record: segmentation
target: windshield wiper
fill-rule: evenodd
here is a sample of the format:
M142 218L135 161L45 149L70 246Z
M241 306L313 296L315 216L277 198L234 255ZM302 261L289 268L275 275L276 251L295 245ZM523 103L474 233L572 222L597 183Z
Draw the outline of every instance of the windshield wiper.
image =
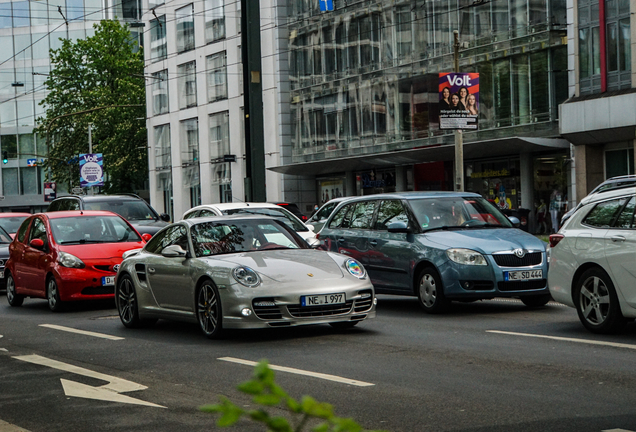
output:
M85 244L89 243L93 244L98 243L107 243L105 242L106 241L100 240L81 239L77 240L73 240L58 242L62 245L67 244Z
M445 225L443 226L435 227L423 230L424 233L437 230L442 230L461 229L465 227L455 226L449 226Z
M462 228L466 228L469 229L476 228L504 228L509 229L507 228L512 228L514 227L499 225L501 224L483 223L485 224L473 225L469 225Z

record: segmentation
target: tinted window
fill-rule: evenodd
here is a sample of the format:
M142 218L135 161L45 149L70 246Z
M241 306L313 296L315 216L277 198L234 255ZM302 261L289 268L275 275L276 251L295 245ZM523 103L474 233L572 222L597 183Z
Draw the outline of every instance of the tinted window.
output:
M633 196L625 206L618 217L616 222L614 226L617 228L626 229L635 227L634 215L635 215L636 200Z
M612 222L626 201L625 199L616 199L597 204L584 219L582 223L590 226L607 228L611 226Z
M329 203L325 205L313 216L312 216L311 220L314 221L324 222L330 215L333 211L337 205L337 203Z
M24 242L25 237L27 230L28 227L31 221L31 219L26 219L21 225L17 233L17 237L19 242Z
M375 226L375 230L388 230L388 226L392 223L397 222L402 222L408 225L409 221L406 211L401 201L397 200L392 200L388 201L382 201L378 211L377 220Z
M201 210L199 214L199 217L205 217L216 216L216 213L213 212L209 210Z
M341 227L346 228L349 226L348 217L347 218L348 213L352 210L355 205L355 203L349 204L340 208L334 216L329 224L329 228L337 228Z
M0 225L3 229L9 233L16 233L18 229L26 218L26 215L21 217L6 217L0 218Z
M122 219L116 216L77 216L79 217L59 218L50 219L49 223L51 227L54 240L59 244L109 243L124 242L138 242L142 240L137 233Z
M194 225L191 229L191 234L195 255L198 257L239 252L246 252L258 250L285 249L296 249L302 247L285 227L274 221L270 222L251 220L249 221L227 222L207 222Z
M184 220L194 218L199 214L199 211L194 211L192 212L185 215Z
M188 251L187 230L183 225L176 225L154 236L149 243L145 246L145 250L151 253L160 254L165 247L172 245L180 245L184 250Z
M76 210L80 210L81 208L79 200L71 199L67 200L64 201L66 201L66 205L64 210L68 210L72 211Z
M158 218L154 211L142 200L133 200L128 199L124 200L115 200L96 202L85 202L85 210L97 210L110 211L118 214L128 220L155 220Z
M29 242L34 239L39 239L46 243L47 239L46 234L46 230L44 222L40 218L35 218L33 224L32 229L31 227L29 238Z
M47 212L59 211L60 203L62 202L61 200L57 200L52 202L51 203L47 209Z
M353 211L350 217L351 218L350 225L351 228L362 229L370 229L372 221L376 203L376 201L365 201L356 203L355 209Z

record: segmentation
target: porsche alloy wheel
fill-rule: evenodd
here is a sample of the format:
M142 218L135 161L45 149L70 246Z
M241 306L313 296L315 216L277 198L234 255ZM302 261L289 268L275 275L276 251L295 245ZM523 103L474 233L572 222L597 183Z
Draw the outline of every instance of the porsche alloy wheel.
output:
M138 327L140 323L138 313L136 295L132 280L129 275L123 275L119 281L116 291L116 302L120 318L125 327L132 328Z
M197 316L201 329L206 336L212 339L218 337L222 330L222 316L220 299L216 287L208 280L203 282L198 291L197 298Z

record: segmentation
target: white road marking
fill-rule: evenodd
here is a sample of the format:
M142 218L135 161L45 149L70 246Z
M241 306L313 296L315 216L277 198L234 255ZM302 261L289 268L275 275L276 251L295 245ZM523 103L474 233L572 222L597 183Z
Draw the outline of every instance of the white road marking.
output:
M28 430L24 429L12 424L0 420L0 432L29 432Z
M108 384L98 387L93 387L67 380L61 379L62 384L66 395L71 396L125 403L165 408L165 407L148 402L121 395L119 393L148 389L146 386L122 379L58 361L35 355L28 355L26 356L16 356L15 359L56 369L108 382Z
M274 370L295 374L309 376L332 381L362 387L373 386L376 384L354 380L333 375L319 373L292 368L282 366L272 365L270 363L269 367ZM218 360L236 363L251 366L255 366L259 363L257 362L230 357L217 358Z
M0 348L0 351L8 352L9 351L5 348Z
M635 432L633 431L622 429L611 429L609 430L604 430L601 432Z
M124 340L124 338L122 337L113 336L99 333L81 330L57 325L49 324L42 324L39 326L59 330L74 333L86 335L105 339L114 340Z
M632 349L636 350L636 345L627 344L610 342L591 340L572 338L542 335L512 332L492 330L488 330L485 332L492 333L503 334L508 335L528 337L542 338L563 341L596 345L608 346L620 348Z

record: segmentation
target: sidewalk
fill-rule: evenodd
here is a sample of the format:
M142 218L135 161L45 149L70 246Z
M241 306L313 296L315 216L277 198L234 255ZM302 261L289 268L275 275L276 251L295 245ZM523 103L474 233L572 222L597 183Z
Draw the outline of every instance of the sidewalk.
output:
M6 422L0 420L0 432L30 432L27 430L19 427Z

